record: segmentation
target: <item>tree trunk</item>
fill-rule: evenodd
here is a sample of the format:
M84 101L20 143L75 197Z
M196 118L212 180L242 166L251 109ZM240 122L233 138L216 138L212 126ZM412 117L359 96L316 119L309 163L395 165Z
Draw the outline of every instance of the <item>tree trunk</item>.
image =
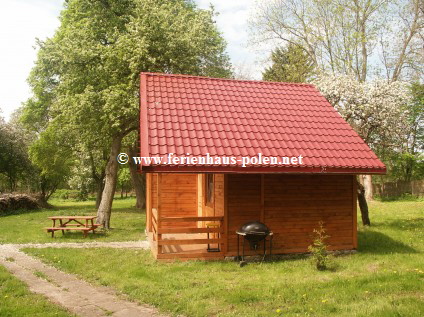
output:
M137 147L135 143L134 145L129 147L129 154L130 158L129 163L130 173L132 182L136 195L136 208L139 209L145 209L145 175L140 173L138 167L131 158L135 156L137 156Z
M96 196L96 209L98 209L99 208L102 197L102 195L104 187L103 178L101 179L96 179L96 185L97 189Z
M104 166L99 174L98 172L97 174L96 167L93 156L91 152L89 152L90 163L91 167L92 178L93 178L96 184L96 209L98 209L100 205L102 194L104 188L105 168Z
M373 195L372 180L372 176L370 175L362 175L362 183L364 187L365 191L365 196L367 201L369 201L373 200Z
M112 142L110 156L106 168L104 189L103 190L102 197L97 213L97 223L102 225L104 228L109 229L110 227L110 222L111 210L117 183L117 176L118 166L117 157L121 148L121 143L124 135L120 134L120 135L115 136Z
M358 200L361 213L362 222L364 226L369 226L371 225L369 217L369 213L366 196L365 193L365 189L363 185L362 185L359 181L357 185L358 195Z

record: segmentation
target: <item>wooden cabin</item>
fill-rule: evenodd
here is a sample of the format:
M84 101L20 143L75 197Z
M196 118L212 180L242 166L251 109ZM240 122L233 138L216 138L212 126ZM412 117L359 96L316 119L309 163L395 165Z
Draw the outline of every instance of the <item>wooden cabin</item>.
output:
M351 250L357 248L357 203L356 174L385 174L385 166L313 85L306 84L232 80L180 75L142 73L140 89L141 100L140 125L142 172L146 173L146 210L147 222L146 229L152 252L157 259L221 259L238 255L239 244L236 232L246 222L261 221L273 231L272 254L278 254L306 252L312 241L312 234L322 221L329 237L328 242L331 250ZM257 250L246 249L246 254L257 255Z

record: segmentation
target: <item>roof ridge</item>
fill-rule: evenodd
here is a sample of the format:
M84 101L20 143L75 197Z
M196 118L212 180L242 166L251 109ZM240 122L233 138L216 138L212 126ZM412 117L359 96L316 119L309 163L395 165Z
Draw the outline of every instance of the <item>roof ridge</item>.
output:
M210 80L231 81L246 82L250 83L269 84L281 85L298 86L307 86L316 88L313 84L309 83L286 82L267 81L261 80L256 80L238 79L226 78L210 77L194 75L184 74L169 74L165 73L145 72L141 72L140 75L160 76L167 77L175 77L196 78Z

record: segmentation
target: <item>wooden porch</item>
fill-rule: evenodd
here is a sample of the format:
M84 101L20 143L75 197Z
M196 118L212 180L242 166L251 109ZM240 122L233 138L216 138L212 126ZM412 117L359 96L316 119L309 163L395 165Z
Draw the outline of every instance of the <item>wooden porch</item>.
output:
M224 256L224 232L223 223L224 217L217 216L203 217L158 217L158 213L156 208L152 208L151 223L152 232L148 232L148 238L151 244L153 253L157 259L190 259L194 258L201 259L206 259L219 258ZM163 223L193 223L195 226L184 228L172 228L168 226L163 227ZM203 223L207 227L201 227Z

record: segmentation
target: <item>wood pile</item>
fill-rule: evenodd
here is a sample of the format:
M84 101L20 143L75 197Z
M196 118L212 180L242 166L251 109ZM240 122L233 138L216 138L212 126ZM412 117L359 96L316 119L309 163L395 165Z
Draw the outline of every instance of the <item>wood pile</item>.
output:
M26 194L4 194L0 196L0 215L5 214L11 211L20 210L24 209L25 210L35 210L40 208L40 207L36 199Z

